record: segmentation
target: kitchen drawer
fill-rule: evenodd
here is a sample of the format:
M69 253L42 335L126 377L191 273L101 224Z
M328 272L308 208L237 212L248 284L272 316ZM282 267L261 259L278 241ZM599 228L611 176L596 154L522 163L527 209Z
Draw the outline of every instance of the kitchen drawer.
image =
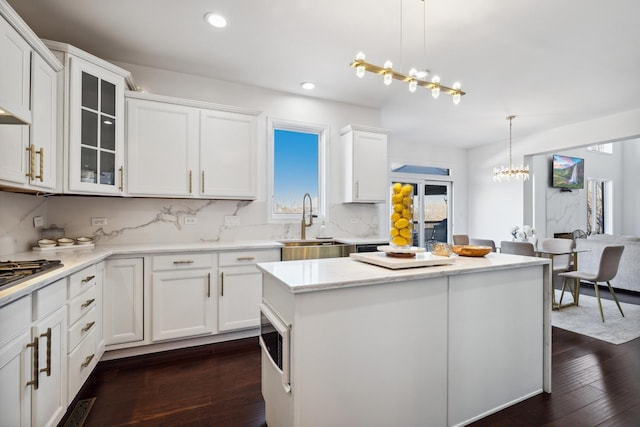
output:
M219 254L219 267L230 266L236 266L256 264L261 262L280 261L280 249L275 249L273 250L259 250L243 251L221 252Z
M30 294L20 299L4 306L0 307L0 346L12 338L18 335L25 330L30 327L32 318L31 317L32 298Z
M66 301L66 287L67 279L61 279L38 290L34 293L33 320L41 319L52 313L64 305Z
M73 399L98 362L96 351L96 332L94 328L89 334L68 356L68 391L69 401L73 401Z
M97 271L96 264L88 267L69 276L69 292L68 297L73 298L84 290L88 288L96 283Z
M162 255L154 256L152 261L153 271L174 270L188 269L205 268L211 268L214 264L214 254L210 253L186 253L182 254Z
M84 292L68 302L68 313L69 317L68 324L72 325L79 319L81 315L87 312L96 305L96 298L98 298L96 286L92 286Z
M95 329L101 327L101 323L98 317L98 308L92 307L87 313L78 319L79 320L69 327L68 332L68 351L72 352L85 336L87 336Z

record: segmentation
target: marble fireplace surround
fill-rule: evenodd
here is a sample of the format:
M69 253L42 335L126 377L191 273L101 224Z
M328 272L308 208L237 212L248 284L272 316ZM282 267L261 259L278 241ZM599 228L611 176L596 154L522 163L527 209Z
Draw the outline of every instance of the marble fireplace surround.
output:
M0 191L0 256L31 249L40 237L40 229L33 228L33 217L42 216L46 227L53 225L64 228L68 237L88 236L94 238L96 244L173 243L210 242L241 240L272 240L300 238L300 222L267 222L267 203L260 201L199 200L69 196L39 196ZM381 231L378 219L384 205L372 205L334 204L329 207L326 225L328 235L336 237L379 238ZM240 220L240 225L235 227L225 227L224 217L236 214ZM91 217L107 217L107 226L91 226ZM319 231L319 225L317 220L313 226L307 229L307 236L315 237ZM185 216L195 217L198 223L191 225L184 225Z

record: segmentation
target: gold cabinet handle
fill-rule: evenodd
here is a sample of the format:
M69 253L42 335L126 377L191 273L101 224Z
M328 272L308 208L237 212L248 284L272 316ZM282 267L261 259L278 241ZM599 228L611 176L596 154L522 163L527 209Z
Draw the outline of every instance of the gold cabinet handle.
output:
M177 260L172 262L174 265L191 264L195 262L192 260Z
M94 298L87 300L80 306L83 308L85 308L92 304L95 300Z
M92 321L88 323L80 330L83 332L83 333L88 331L94 326L95 322L96 321Z
M27 348L33 348L32 355L32 380L27 382L26 386L32 385L36 391L39 387L39 337L35 337L33 342L26 345Z
M207 279L208 280L207 287L207 297L210 298L211 296L211 274L209 271Z
M359 198L359 180L357 180L356 183L356 199Z
M192 172L190 169L189 174L189 192L191 195L192 191Z
M220 273L220 277L221 291L220 296L224 296L224 272L222 272Z
M201 173L201 193L204 193L205 191L205 174L204 169Z
M40 335L41 339L46 337L47 341L46 348L46 367L42 369L39 370L39 372L45 372L47 376L51 376L51 344L52 346L51 340L52 342L51 335L52 331L51 328L48 328L46 333Z
M35 178L40 180L40 182L43 182L44 170L44 148L41 147L40 150L36 151L36 155L37 153L40 157L38 158L40 159L39 164L39 175L36 175Z
M119 191L121 191L121 193L124 189L124 169L122 165L119 169L120 176L120 180Z
M85 283L89 282L95 278L95 275L90 275L92 276L88 276L81 280L81 283Z
M88 356L85 360L81 365L82 368L86 368L91 362L94 357L95 357L95 354L91 354L93 355Z
M35 178L34 172L35 168L35 147L32 143L26 149L27 152L29 152L29 169L27 173L26 172L26 176L32 180L36 179Z
M244 257L237 257L237 261L251 261L255 259L255 257L251 256L246 256Z

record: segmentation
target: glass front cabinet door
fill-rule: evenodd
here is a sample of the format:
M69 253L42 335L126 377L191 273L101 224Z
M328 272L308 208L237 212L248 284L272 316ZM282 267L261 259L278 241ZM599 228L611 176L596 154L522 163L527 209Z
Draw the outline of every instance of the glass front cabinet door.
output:
M76 57L70 57L69 102L69 154L68 183L70 192L101 194L119 194L123 192L124 166L124 77L114 74L103 68Z

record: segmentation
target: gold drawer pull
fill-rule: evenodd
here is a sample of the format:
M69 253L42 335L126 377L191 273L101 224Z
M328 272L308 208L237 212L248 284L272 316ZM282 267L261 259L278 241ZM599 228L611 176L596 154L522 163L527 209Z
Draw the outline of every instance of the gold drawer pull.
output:
M32 380L26 383L27 386L32 385L36 391L39 387L39 337L35 337L33 342L26 345L27 348L31 347L33 348L32 355Z
M48 328L46 333L41 334L40 337L45 338L46 336L47 340L46 351L46 367L42 369L39 370L39 372L45 372L47 376L51 376L51 335L52 331L51 328Z
M35 180L34 170L35 168L35 147L32 143L30 146L25 149L25 150L29 152L29 166L28 171L25 175L31 179L31 180Z
M173 261L173 264L177 265L186 264L191 264L195 262L192 260L179 260L177 261Z
M40 182L43 182L44 170L44 155L43 148L39 149L41 150L36 151L36 154L39 154L40 158L39 167L39 175L36 175L35 178L40 180Z
M121 191L121 193L124 189L124 169L122 165L119 169L120 175L120 180L119 191Z
M92 304L92 303L96 300L92 298L92 299L87 300L80 306L83 308L85 308Z
M80 330L83 332L83 333L88 331L89 330L94 326L95 322L96 321L92 321L88 323Z
M96 354L91 354L93 355L88 356L85 360L81 365L82 368L86 368L91 362L95 355Z
M90 275L92 276L88 276L81 280L81 283L86 283L94 279L95 277L95 275Z
M255 257L251 256L245 256L243 257L237 257L237 261L251 261L255 259Z

